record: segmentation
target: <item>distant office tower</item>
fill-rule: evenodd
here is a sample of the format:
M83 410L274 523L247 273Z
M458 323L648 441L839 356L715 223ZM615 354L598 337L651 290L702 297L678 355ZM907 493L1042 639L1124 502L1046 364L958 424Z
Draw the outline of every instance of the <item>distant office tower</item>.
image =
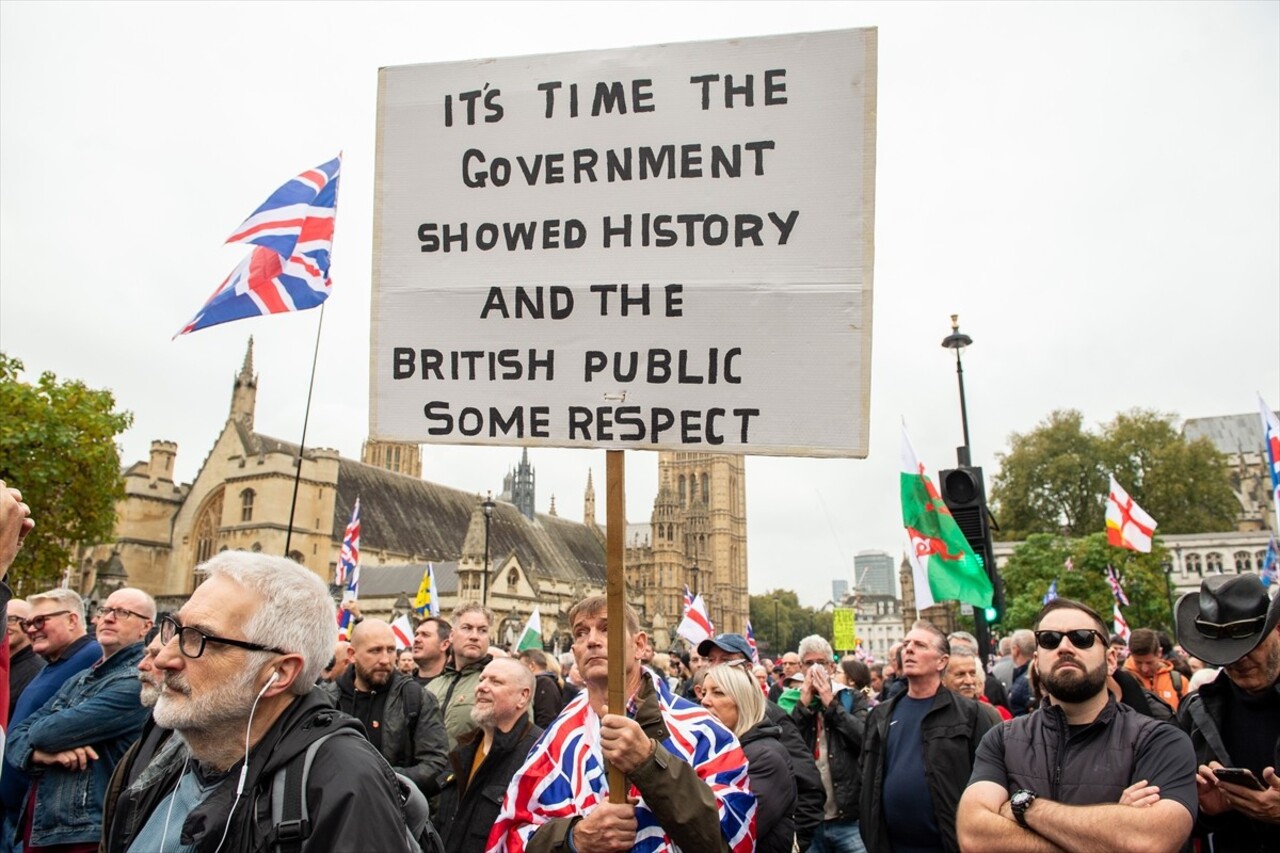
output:
M836 579L832 581L832 600L836 605L840 605L848 594L849 588L849 584L848 580L842 579Z
M862 595L887 596L897 598L894 576L896 570L894 558L888 552L869 550L860 552L854 557L854 575L856 588Z

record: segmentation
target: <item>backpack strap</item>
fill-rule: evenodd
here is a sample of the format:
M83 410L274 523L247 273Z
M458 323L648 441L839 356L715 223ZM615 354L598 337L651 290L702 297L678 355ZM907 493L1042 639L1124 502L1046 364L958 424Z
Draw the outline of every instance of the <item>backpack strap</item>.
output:
M1226 766L1234 766L1220 734L1217 724L1210 716L1204 707L1203 698L1196 692L1185 703L1186 712L1190 715L1197 729L1204 738L1206 743L1219 762Z
M1183 690L1183 680L1180 672L1175 669L1170 672L1172 688L1178 696L1181 697Z
M416 733L416 727L424 700L423 693L426 688L409 678L409 687L402 691L404 698L407 729L412 739Z
M342 735L360 735L350 728L342 728L328 733L312 742L305 752L294 756L272 776L270 803L272 829L267 838L269 849L276 853L288 853L301 850L302 844L309 836L311 830L306 792L311 767L317 752L330 738Z

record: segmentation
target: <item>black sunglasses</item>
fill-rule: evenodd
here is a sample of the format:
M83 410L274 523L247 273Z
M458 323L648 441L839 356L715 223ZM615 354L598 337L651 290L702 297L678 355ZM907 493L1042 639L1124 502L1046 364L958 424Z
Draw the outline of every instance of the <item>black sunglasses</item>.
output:
M1068 631L1046 630L1035 631L1035 636L1038 646L1046 650L1054 650L1059 647L1065 636L1075 648L1081 650L1092 648L1097 638L1101 638L1105 644L1109 642L1109 638L1095 629L1074 629Z
M165 646L177 636L180 653L191 659L199 658L204 652L207 643L213 643L245 649L250 651L269 652L277 654L290 654L281 649L250 642L219 637L208 634L195 627L179 625L173 617L165 616L160 619L160 641Z
M1204 637L1208 639L1242 639L1250 637L1261 629L1266 621L1266 614L1256 617L1224 623L1216 623L1197 618L1194 622L1197 631Z

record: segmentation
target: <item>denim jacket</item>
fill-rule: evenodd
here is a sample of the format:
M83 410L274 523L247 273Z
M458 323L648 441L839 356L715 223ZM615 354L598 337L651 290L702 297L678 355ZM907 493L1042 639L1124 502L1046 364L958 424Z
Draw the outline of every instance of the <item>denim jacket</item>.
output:
M136 666L145 651L141 641L127 647L67 681L47 704L15 726L8 736L8 754L13 763L32 775L37 796L31 830L32 846L97 842L101 835L103 800L113 769L138 736L149 712L140 703ZM85 745L92 746L99 756L83 771L68 770L58 765L31 764L33 751L55 752Z

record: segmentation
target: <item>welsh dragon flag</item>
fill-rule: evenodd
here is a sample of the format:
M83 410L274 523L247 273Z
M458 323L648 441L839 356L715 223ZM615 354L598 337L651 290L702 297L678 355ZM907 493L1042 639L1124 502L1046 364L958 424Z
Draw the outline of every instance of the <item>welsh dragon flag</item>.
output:
M528 649L543 649L543 644L539 608L535 607L516 646L516 652Z
M902 436L900 486L904 525L909 541L908 556L912 564L917 609L925 609L938 601L954 599L984 608L992 604L993 587L981 562L971 549L931 480L918 460L904 425Z

